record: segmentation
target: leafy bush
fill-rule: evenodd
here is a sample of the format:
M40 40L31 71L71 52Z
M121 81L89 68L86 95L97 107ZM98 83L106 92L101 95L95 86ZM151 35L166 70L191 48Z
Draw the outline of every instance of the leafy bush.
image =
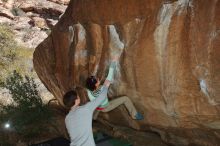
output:
M11 9L12 14L15 16L25 16L26 14L23 10L17 7L15 7Z
M35 74L34 73L30 71L33 70L32 61L32 56L34 49L27 48L19 45L17 43L15 40L15 35L9 25L5 24L0 24L0 71L1 69L0 76L0 81L4 81L8 74L14 70L17 70L19 73L26 74L33 76Z
M0 26L0 51L1 61L7 62L6 61L10 62L13 61L13 60L15 56L15 50L17 46L16 47L16 42L14 40L14 36L13 32L8 25L5 24L1 25Z
M0 122L4 123L5 122L10 121L12 129L26 140L30 139L44 133L44 132L48 132L48 128L47 128L50 123L52 123L53 118L52 120L53 115L51 110L48 106L43 103L41 98L37 90L37 86L33 79L27 76L24 77L15 71L14 71L12 75L9 76L6 80L6 81L1 83L1 87L8 89L11 95L14 102L8 105L2 105L2 110L0 111L1 113Z

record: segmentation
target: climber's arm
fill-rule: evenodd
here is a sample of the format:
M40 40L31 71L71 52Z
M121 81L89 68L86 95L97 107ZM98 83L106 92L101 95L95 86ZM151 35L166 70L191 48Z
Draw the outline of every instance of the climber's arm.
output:
M115 68L116 68L116 60L117 62L119 58L118 54L117 56L114 56L112 60L110 65L108 74L106 79L104 83L104 86L109 87L109 86L113 80Z

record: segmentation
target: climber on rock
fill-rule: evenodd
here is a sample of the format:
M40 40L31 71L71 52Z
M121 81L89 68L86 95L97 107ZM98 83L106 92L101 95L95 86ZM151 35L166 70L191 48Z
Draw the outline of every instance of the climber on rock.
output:
M94 111L93 119L96 120L100 111L103 112L108 112L115 109L116 108L121 105L125 105L131 117L136 120L141 120L144 118L142 114L138 112L137 111L130 99L126 96L123 96L119 97L110 101L108 101L108 98L105 99L98 108L97 107L95 113ZM92 101L98 98L102 92L102 91L104 87L103 85L100 85L100 80L94 76L91 76L87 78L86 82L86 86L89 99ZM110 84L113 80L114 71L116 67L116 61L118 61L119 56L115 55L112 60L110 66L108 74L106 80L110 82Z

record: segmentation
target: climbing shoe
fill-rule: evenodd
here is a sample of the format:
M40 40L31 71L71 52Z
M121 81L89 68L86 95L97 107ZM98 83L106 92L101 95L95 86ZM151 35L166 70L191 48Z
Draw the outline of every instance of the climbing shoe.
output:
M135 119L138 120L143 120L144 118L142 114L138 112L137 112L135 116Z

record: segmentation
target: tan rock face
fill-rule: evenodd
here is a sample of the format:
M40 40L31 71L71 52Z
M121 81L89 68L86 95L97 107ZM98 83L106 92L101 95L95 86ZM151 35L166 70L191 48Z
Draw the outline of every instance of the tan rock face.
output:
M19 8L26 12L34 12L51 16L58 16L64 12L66 8L66 6L58 4L45 0L40 0L36 1L30 0L25 0L19 3Z
M68 5L70 0L49 0L47 1L51 1L55 3L66 5Z
M3 7L0 7L0 16L6 17L6 18L10 19L14 19L14 17L12 13L7 9Z
M85 78L97 69L97 76L101 78L105 77L109 63L110 57L116 52L122 52L115 76L115 80L109 92L110 96L128 95L135 104L139 110L144 112L145 119L141 125L147 124L158 127L164 127L159 130L153 129L161 134L164 140L173 143L181 143L185 145L194 144L218 144L220 123L219 107L220 101L220 12L220 1L216 0L190 0L172 0L168 1L156 0L105 0L101 1L97 0L88 0L82 1L72 0L69 5L65 13L53 30L50 36L36 48L34 55L34 66L39 76L43 82L56 98L62 101L62 95L67 91L78 85L83 85ZM210 141L197 133L207 133L214 138ZM174 129L184 128L183 132ZM193 132L192 128L201 130ZM166 133L174 133L173 137ZM170 130L162 130L167 128L172 127ZM109 115L114 118L114 113ZM186 137L182 140L180 137Z
M38 17L34 17L32 18L34 22L33 22L35 26L39 27L40 28L47 28L48 27L45 19Z

